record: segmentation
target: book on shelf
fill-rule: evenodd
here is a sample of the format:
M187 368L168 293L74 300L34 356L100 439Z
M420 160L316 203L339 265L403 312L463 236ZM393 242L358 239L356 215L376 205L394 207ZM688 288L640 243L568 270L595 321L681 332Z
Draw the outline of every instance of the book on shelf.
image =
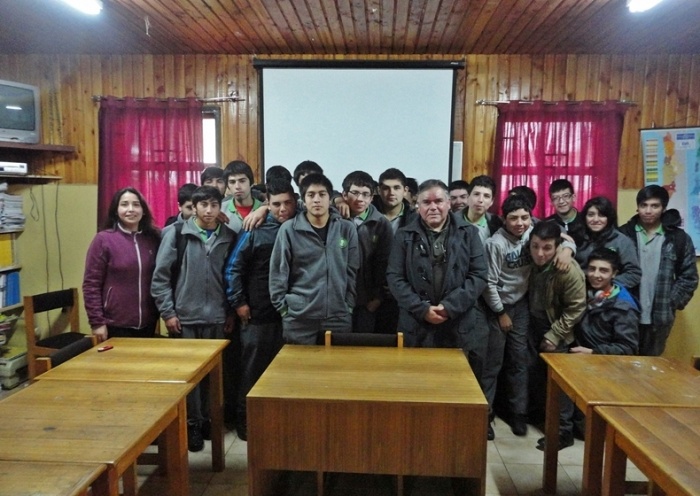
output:
M14 265L14 260L13 241L12 234L0 234L0 268L5 267L9 267Z

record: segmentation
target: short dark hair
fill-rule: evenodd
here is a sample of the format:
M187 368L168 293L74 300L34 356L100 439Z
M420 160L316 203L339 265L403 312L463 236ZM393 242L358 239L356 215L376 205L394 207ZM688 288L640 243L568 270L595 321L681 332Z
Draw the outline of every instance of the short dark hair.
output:
M490 189L493 195L495 196L496 190L496 185L494 180L489 176L485 175L481 175L472 179L469 185L468 191L471 195L471 193L475 187L484 187Z
M213 179L218 179L223 178L224 172L220 167L208 167L203 170L200 175L200 184L202 184L206 181Z
M448 191L448 187L443 181L436 179L430 179L423 182L419 185L417 194L420 194L427 190L438 187L445 191L447 196Z
M318 173L312 173L307 175L306 175L299 186L302 199L304 198L309 187L313 185L320 185L324 187L327 191L330 196L333 191L333 187L331 182L325 175Z
M263 183L257 183L252 185L251 190L251 191L255 191L259 193L264 194L267 192L266 185Z
M194 191L192 195L192 201L194 206L201 201L214 200L218 201L220 205L223 197L219 189L215 187L211 186L200 186Z
M197 189L197 185L193 183L184 183L178 190L178 204L181 206L185 204L186 202L191 201L192 193Z
M411 195L417 195L419 191L419 189L417 181L415 178L406 178L405 187L407 187Z
M407 181L406 177L403 172L396 168L389 168L380 174L378 181L380 185L386 180L397 180L401 182L402 186L406 186Z
M508 194L511 195L520 195L524 197L528 201L530 205L530 210L534 210L537 202L537 195L533 189L525 185L520 185L511 189Z
M236 175L243 174L248 178L251 185L251 187L254 182L254 175L251 167L246 162L239 160L236 160L229 162L224 170L224 174L223 175L225 182L228 182L230 175Z
M622 266L621 258L618 252L606 247L598 247L593 250L588 257L587 264L594 260L601 260L610 263L614 271L619 271Z
M456 180L449 183L448 188L448 192L450 192L457 189L463 189L469 191L469 184L467 181L461 180Z
M354 171L347 175L344 179L342 183L342 187L344 192L348 192L353 184L359 187L368 187L373 195L375 191L375 183L371 176L367 173L363 171Z
M607 218L607 226L597 235L599 236L612 230L613 229L617 228L617 213L613 204L608 198L601 196L588 199L581 212L585 223L585 219L589 210L594 207L598 210L599 214ZM586 229L588 232L588 228L586 225Z
M668 191L664 188L658 185L650 185L641 189L636 196L636 200L637 206L646 201L652 199L657 199L661 201L663 209L667 209L666 208L669 202L669 195Z
M288 169L280 165L276 165L269 168L266 172L265 177L266 183L268 183L274 179L282 179L287 181L291 183L292 179L292 175Z
M319 164L313 161L309 160L305 160L298 164L293 173L293 178L295 183L300 187L299 177L303 175L314 174L323 174L323 170Z
M530 240L534 236L536 236L542 240L554 239L557 246L561 244L562 240L561 233L561 229L559 225L552 221L542 221L537 223L536 223L530 235Z
M575 193L572 183L567 179L561 178L555 180L551 183L549 187L548 192L550 196L555 193L567 189L573 194Z
M522 195L518 194L509 194L503 202L501 208L504 219L508 214L519 209L523 209L530 213L532 212L532 207L530 203L526 197Z
M292 186L290 181L287 181L281 178L274 178L266 183L267 193L269 195L276 195L285 193L289 193L294 199L294 190Z

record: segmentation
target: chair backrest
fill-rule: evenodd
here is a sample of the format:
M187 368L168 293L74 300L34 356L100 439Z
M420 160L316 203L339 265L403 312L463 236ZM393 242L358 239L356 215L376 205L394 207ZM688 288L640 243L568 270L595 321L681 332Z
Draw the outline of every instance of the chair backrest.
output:
M68 289L24 297L24 317L28 343L35 343L38 339L35 333L36 325L35 314L60 309L67 314L68 326L72 332L79 332L79 299L77 287ZM53 326L49 329L51 335L63 332L63 325Z
M394 334L356 333L333 333L329 330L325 332L325 346L364 346L387 347L396 347L403 348L403 333L399 332Z
M92 335L87 336L71 344L52 353L47 357L36 357L36 375L39 375L59 365L92 348L97 345L97 337Z

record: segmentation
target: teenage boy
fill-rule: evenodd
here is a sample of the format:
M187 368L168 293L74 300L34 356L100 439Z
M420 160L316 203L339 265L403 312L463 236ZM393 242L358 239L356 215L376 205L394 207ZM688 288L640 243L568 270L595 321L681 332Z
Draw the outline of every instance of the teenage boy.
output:
M224 225L218 223L222 196L219 190L211 186L200 186L192 195L195 215L184 223L174 225L163 232L163 238L156 260L156 265L152 280L151 291L169 334L177 337L204 339L220 339L231 330L231 320L227 318L227 307L223 271L229 252L229 247L235 241L236 235ZM190 451L201 451L204 445L204 436L208 437L210 429L208 395L208 383L202 382L187 396L188 430L188 445Z
M469 183L462 180L455 180L450 183L448 187L450 202L450 207L452 212L458 212L464 209L467 205L467 201L469 194Z
M216 167L206 167L200 175L200 184L203 186L212 186L218 188L223 198L225 194L226 188L226 183L224 177L224 172L222 168Z
M399 328L405 335L405 344L410 347L459 347L463 349L470 363L483 359L474 355L473 308L486 283L486 268L482 245L474 228L450 211L449 197L446 184L438 180L428 180L420 184L418 198L418 217L405 227L399 230L392 246L387 273L388 285L400 307Z
M251 191L254 179L251 167L245 162L236 160L229 163L224 170L224 180L229 192L233 196L229 199L224 201L222 205L222 211L228 218L227 226L236 233L240 232L243 226L243 221L250 213L258 208L263 203L253 197Z
M407 189L405 194L405 198L408 202L412 210L416 208L417 197L419 190L419 186L417 180L414 178L406 178L406 187Z
M490 177L485 175L481 175L474 178L469 185L468 191L467 206L463 213L464 220L474 226L478 229L480 237L483 243L496 232L499 228L503 226L503 222L499 217L488 212L493 203L496 189L495 181Z
M192 202L192 194L197 189L197 185L192 183L187 183L178 188L178 206L179 212L177 215L169 217L166 221L164 226L166 227L177 222L183 222L190 218L194 213Z
M528 348L528 325L529 321L528 302L526 296L531 265L531 260L527 245L531 229L531 204L524 196L512 195L506 198L501 207L505 225L486 241L485 248L488 264L487 286L483 295L486 303L491 312L489 319L491 341L482 381L486 397L492 408L496 394L497 380L502 367L504 371L510 414L511 431L516 435L523 436L527 433L528 391L527 384L529 366L531 358Z
M282 322L270 299L269 284L270 261L273 248L280 226L296 214L296 204L293 187L289 181L272 179L267 185L270 211L266 222L257 229L241 233L236 247L227 261L225 272L227 298L230 306L237 314L241 322L240 335L242 350L242 366L241 383L238 393L237 422L236 430L240 439L247 440L246 396L282 346Z
M682 220L676 209L666 210L669 200L668 192L662 187L657 185L650 185L640 190L636 196L637 214L631 220L619 229L631 239L637 248L642 272L641 282L639 288L639 298L641 309L639 355L658 356L662 354L675 319L675 312L682 309L687 305L698 285L695 250L691 237L681 228Z
M574 206L576 197L572 183L566 179L556 179L551 184L549 188L549 195L551 202L555 209L555 213L544 220L556 222L563 230L567 234L573 239L577 246L581 246L585 238L586 227L584 217L582 217Z
M316 344L324 331L341 332L350 332L352 327L352 314L355 304L357 271L360 263L357 230L352 222L342 219L338 214L330 211L330 200L333 189L330 180L321 174L309 174L301 181L300 192L307 209L281 226L271 256L269 281L271 301L282 317L284 342L296 344Z
M593 251L588 258L586 272L587 287L586 308L579 323L574 328L575 341L569 347L569 353L616 355L633 355L637 352L638 338L639 309L634 299L625 287L612 283L622 264L619 254L611 249L602 247ZM562 394L560 402L559 451L574 444L574 425L579 423L576 418L574 403L567 395ZM544 437L538 440L537 449L544 450ZM585 429L577 425L581 433Z
M375 333L376 313L383 299L383 289L386 285L386 271L393 234L389 221L371 204L375 183L370 175L362 171L355 171L346 176L343 182L343 198L349 207L351 220L357 228L358 240L360 255L360 266L357 273L356 296L355 307L353 313L353 332ZM387 332L383 328L379 332Z
M412 221L417 215L416 211L412 209L409 203L404 197L407 191L406 177L399 169L389 168L379 176L378 195L373 199L373 204L384 216L390 224L392 231L392 240L399 228L403 227ZM398 304L386 284L383 288L383 297L382 302L376 313L375 328L378 332L387 333L395 333L398 329L399 309Z
M529 251L534 265L529 279L530 345L533 359L529 368L529 410L532 418L544 417L546 382L546 364L537 356L541 352L564 351L574 340L574 326L580 320L585 309L586 296L584 275L576 261L572 260L567 271L557 270L555 263L555 258L563 237L559 224L549 221L536 223L530 236Z

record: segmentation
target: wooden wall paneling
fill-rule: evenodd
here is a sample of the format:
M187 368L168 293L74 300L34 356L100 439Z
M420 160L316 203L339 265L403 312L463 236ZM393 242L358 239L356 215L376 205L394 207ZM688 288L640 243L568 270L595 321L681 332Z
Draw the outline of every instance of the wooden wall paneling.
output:
M688 110L686 124L694 126L700 125L700 55L693 55L689 61L690 67L690 73L688 95Z
M577 55L575 58L575 72L576 76L574 84L574 96L573 100L585 100L590 98L588 91L588 71L589 55Z
M558 55L560 54L554 56L555 64L555 72L553 78L553 91L552 100L555 101L563 100L567 99L567 74L569 57L565 55Z
M528 99L528 93L526 88L524 88L522 79L524 67L521 68L522 55L506 55L498 57L498 70L496 74L496 80L498 84L498 96L493 100L513 100ZM507 57L507 59L501 59L501 57Z
M454 115L452 141L464 141L464 135L465 112L466 100L466 85L468 66L464 69L456 71L455 90ZM467 164L466 163L463 156L463 164Z
M601 76L603 75L601 72L601 60L602 56L598 55L592 55L588 57L588 63L586 79L586 89L587 99L597 101L601 101Z
M542 82L542 92L541 96L542 100L549 101L554 100L554 92L556 68L556 58L552 55L543 55Z
M679 119L679 113L680 96L678 87L680 75L680 56L676 55L671 55L667 58L668 64L668 69L662 74L664 81L664 90L665 96L664 100L663 121L665 127L684 125L685 117Z
M692 57L688 55L679 56L678 65L678 102L675 109L674 108L676 121L681 125L685 126L688 122L689 98L690 76Z
M544 92L544 55L531 56L529 63L531 66L531 75L530 100L541 100Z
M155 57L151 54L143 54L142 57L143 69L142 76L144 85L142 93L144 97L156 97L157 80L156 75L156 66ZM157 59L162 60L162 56L158 56Z
M516 80L519 80L521 95L525 95L522 99L531 100L535 100L533 93L537 92L537 88L533 88L533 70L532 57L529 55L515 56L521 68L519 76Z
M577 72L576 55L567 55L565 64L566 70L566 74L565 79L563 100L576 100L576 70Z

